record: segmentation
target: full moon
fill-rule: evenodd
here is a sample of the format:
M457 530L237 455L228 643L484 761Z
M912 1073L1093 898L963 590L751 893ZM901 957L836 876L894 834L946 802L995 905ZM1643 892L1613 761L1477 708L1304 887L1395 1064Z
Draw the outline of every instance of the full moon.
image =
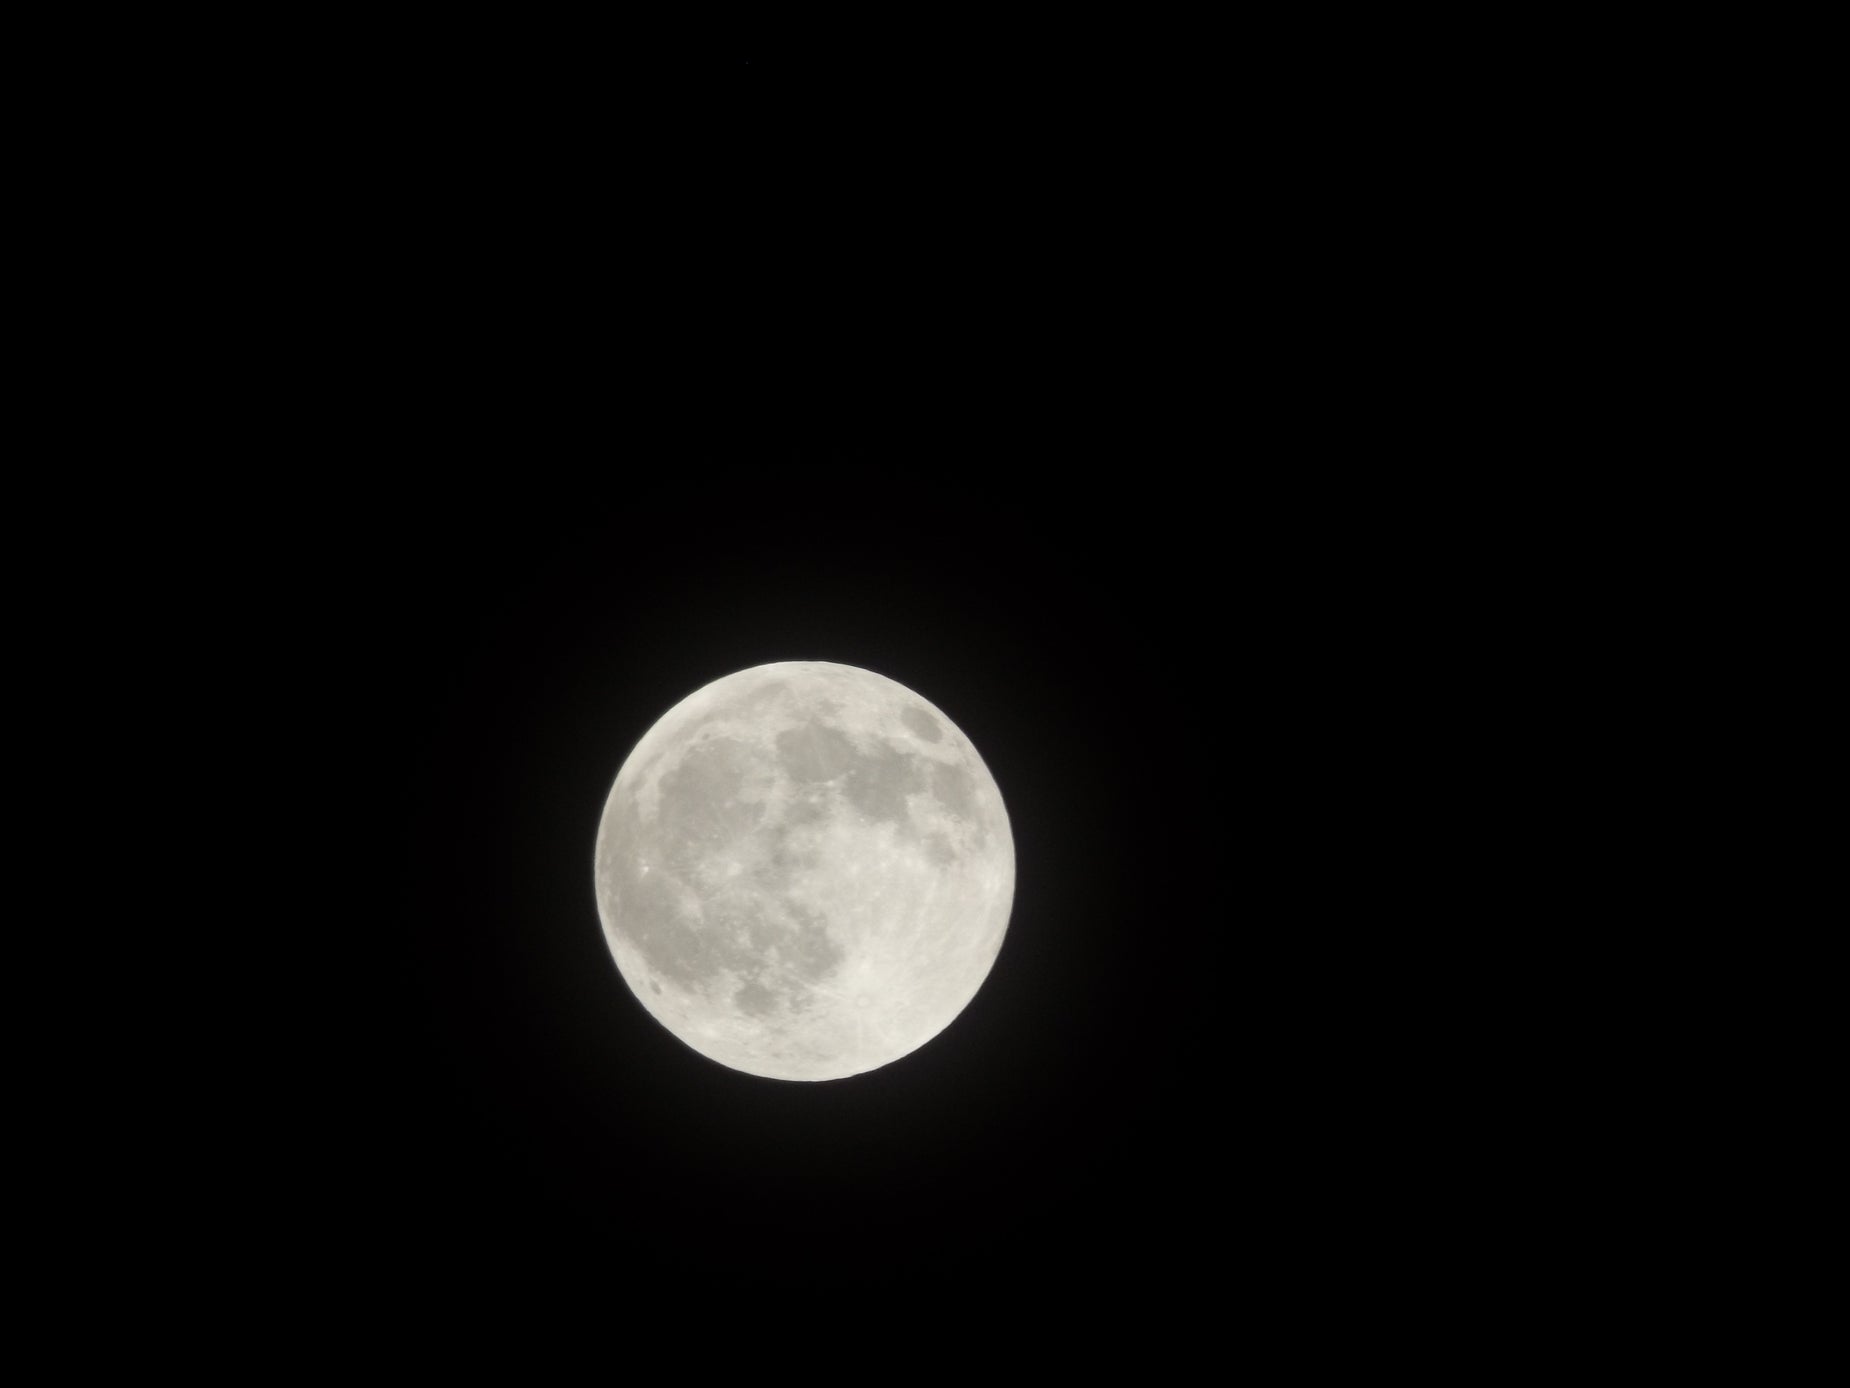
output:
M974 998L1000 951L1013 900L1014 848L1001 793L975 748L943 712L899 683L864 669L818 661L752 667L705 685L664 714L634 748L616 776L600 822L593 865L596 899L607 943L624 980L648 1013L699 1054L752 1075L789 1080L829 1080L867 1072L914 1052L946 1028Z

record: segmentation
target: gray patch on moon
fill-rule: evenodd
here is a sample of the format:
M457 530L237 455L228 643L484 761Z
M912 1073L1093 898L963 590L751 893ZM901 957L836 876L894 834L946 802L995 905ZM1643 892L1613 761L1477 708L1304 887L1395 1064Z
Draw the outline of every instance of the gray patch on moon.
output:
M827 978L845 961L846 953L828 932L826 918L789 900L785 905L786 914L797 924L794 933L783 943L782 958L801 978L813 983Z
M601 850L612 901L611 928L633 944L654 974L692 991L724 970L752 957L743 942L715 926L704 910L697 884L716 862L724 862L764 819L764 804L741 798L756 764L752 748L728 738L696 742L660 778L657 812L647 824L634 798L622 807L609 827Z
M976 781L969 766L951 763L935 762L932 769L932 792L940 804L965 826L971 844L980 849L987 847L989 836L984 814L979 804Z
M796 872L817 866L821 860L818 851L793 846L791 830L787 822L778 824L770 830L768 849L763 860L754 867L753 879L763 887L779 894L786 889Z
M704 943L696 927L682 915L674 886L663 873L639 875L631 869L617 885L614 927L636 947L655 973L686 986L697 984L711 973ZM621 852L623 846L620 835L616 847Z
M937 865L947 866L958 861L958 856L945 835L941 833L932 833L925 838L925 850L928 858Z
M970 775L960 766L941 762L934 765L932 776L932 792L942 805L966 820L973 815L974 803Z
M828 934L826 917L788 899L776 904L782 919L771 921L761 913L753 916L745 932L752 948L728 960L728 968L747 981L731 995L735 1005L747 1015L758 1018L805 1011L813 1001L811 988L831 976L846 958L844 949Z
M877 751L858 755L848 774L845 790L846 799L871 821L889 821L903 826L909 822L908 794L923 789L924 782L919 763L922 758L901 751L886 742Z
M744 937L755 953L762 954L770 949L779 937L779 932L774 924L761 913L755 913L748 918L744 925Z
M942 732L936 720L919 708L907 707L900 713L901 720L909 730L925 741L935 743L941 740Z
M733 1002L747 1015L761 1017L768 1016L777 1010L778 998L758 981L754 980L741 987L733 996Z
M846 773L855 758L854 748L848 737L837 729L813 722L779 733L775 740L781 762L795 780L805 783L830 781Z
M763 818L764 808L761 802L741 798L754 760L751 748L731 738L717 738L693 744L677 765L661 775L655 823L660 838L665 841L668 865L679 873L689 870L715 849L734 842L751 832Z
M788 804L782 821L784 826L799 827L823 823L827 820L829 807L827 803L826 795L810 792L793 799Z

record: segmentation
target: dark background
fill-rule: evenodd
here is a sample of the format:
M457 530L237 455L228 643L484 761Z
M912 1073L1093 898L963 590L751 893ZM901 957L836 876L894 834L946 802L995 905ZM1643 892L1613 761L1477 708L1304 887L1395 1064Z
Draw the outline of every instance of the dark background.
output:
M748 1278L849 1291L911 1282L1001 1299L1028 1285L1166 1306L1216 1294L1198 1269L1231 1263L1277 1287L1402 1274L1431 1242L1433 1191L1454 1207L1503 1140L1471 1126L1503 1080L1476 1064L1471 1042L1515 985L1477 924L1504 916L1490 793L1534 738L1493 711L1540 672L1488 652L1550 570L1500 571L1548 478L1451 464L1522 453L1532 419L1493 414L1501 367L1472 353L1474 305L1444 331L1456 352L1434 366L1430 311L1374 190L1332 175L1315 115L1131 56L1076 63L836 64L816 49L612 74L593 61L484 70L476 65L382 57L368 99L319 100L262 131L228 198L243 221L207 250L221 291L150 316L148 352L190 367L189 447L251 461L244 487L199 494L231 557L202 565L196 603L241 680L222 704L261 784L222 815L270 802L279 758L295 771L286 835L255 814L266 903L282 883L294 925L224 993L282 1023L287 1085L262 1047L231 1058L236 1102L276 1114L234 1181L265 1257L346 1249L346 1266L422 1278L588 1268L608 1280ZM800 1086L731 1073L682 1047L631 999L604 946L590 880L597 817L623 758L661 713L702 684L750 665L797 658L864 665L919 691L971 737L1001 785L1017 842L1017 898L1002 955L971 1007L922 1051L862 1078ZM174 392L158 390L137 427L168 439ZM207 343L195 368L167 329Z
M1596 881L1658 823L1648 745L1688 703L1633 681L1671 620L1706 623L1709 604L1640 537L1732 548L1724 531L1680 514L1689 481L1610 460L1663 452L1647 388L1658 221L1620 231L1651 133L1616 146L1576 67L1603 43L1433 24L1318 14L1221 33L854 31L743 42L479 17L88 26L54 62L28 138L58 192L39 200L54 324L33 345L71 505L21 498L22 621L54 628L71 657L26 664L19 682L81 712L80 737L20 724L32 752L106 749L66 814L32 811L104 883L47 916L84 957L66 980L23 969L18 989L78 988L21 1062L68 1114L20 1139L77 1181L21 1184L21 1208L54 1232L35 1284L159 1308L162 1333L233 1332L272 1310L297 1319L267 1350L342 1344L357 1290L438 1307L453 1347L524 1298L577 1287L601 1340L693 1357L729 1338L782 1372L851 1337L900 1362L946 1330L1053 1314L1038 1342L1084 1360L1097 1332L1222 1353L1252 1329L1379 1358L1375 1329L1483 1326L1501 1306L1573 1320L1591 1275L1629 1317L1634 1277L1590 1191L1633 1209L1662 1182L1622 1147L1681 1043L1673 1030L1613 1066L1598 1014L1665 985L1614 968L1613 941L1663 902ZM1019 852L1015 914L993 974L963 1016L920 1052L864 1078L795 1086L725 1072L679 1045L630 998L603 945L590 883L597 814L629 748L680 697L742 666L805 657L868 666L920 691L970 734L1002 786ZM769 1335L736 1336L735 1312L791 1308Z

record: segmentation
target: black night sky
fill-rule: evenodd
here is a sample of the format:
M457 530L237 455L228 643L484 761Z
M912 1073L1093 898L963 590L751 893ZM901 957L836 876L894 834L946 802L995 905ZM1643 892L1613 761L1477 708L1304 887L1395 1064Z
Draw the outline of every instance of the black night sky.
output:
M1080 66L1026 88L972 64L942 108L921 61L895 92L868 73L819 84L822 59L760 49L632 89L528 81L520 139L478 101L470 136L378 155L366 226L300 260L292 363L235 395L292 500L242 532L289 589L240 629L282 636L276 726L303 763L302 834L285 857L313 927L297 932L320 988L263 1203L305 1238L414 1275L589 1267L608 1277L749 1278L846 1288L884 1278L1005 1298L1018 1282L1171 1305L1216 1293L1185 1270L1262 1256L1279 1279L1313 1275L1330 1240L1371 1261L1402 1247L1409 1170L1446 1177L1417 1094L1445 1038L1401 998L1457 963L1451 940L1403 928L1435 911L1427 856L1454 841L1418 826L1436 799L1435 729L1462 726L1477 696L1433 671L1471 649L1474 617L1440 617L1483 566L1432 536L1457 493L1380 457L1410 399L1383 371L1331 388L1322 313L1277 245L1222 254L1203 190L1189 87L1147 73L1133 101ZM750 665L808 658L881 672L940 706L978 746L1005 796L1017 847L1017 894L1003 952L973 1004L925 1049L871 1074L823 1084L777 1083L726 1070L681 1045L634 1001L607 953L591 888L594 834L614 774L653 721L695 688Z

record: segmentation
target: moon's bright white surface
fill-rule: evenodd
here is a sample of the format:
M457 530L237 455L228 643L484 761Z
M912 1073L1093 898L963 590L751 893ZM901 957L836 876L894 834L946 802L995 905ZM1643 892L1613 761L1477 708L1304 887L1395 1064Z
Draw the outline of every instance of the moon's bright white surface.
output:
M999 789L974 747L941 711L912 691L874 672L830 662L788 662L745 669L701 688L663 715L627 757L606 801L595 852L595 888L606 939L621 975L649 1013L697 1052L734 1069L778 1079L825 1080L867 1072L918 1049L953 1021L980 988L1000 950L1011 909L1015 867L1010 827Z

